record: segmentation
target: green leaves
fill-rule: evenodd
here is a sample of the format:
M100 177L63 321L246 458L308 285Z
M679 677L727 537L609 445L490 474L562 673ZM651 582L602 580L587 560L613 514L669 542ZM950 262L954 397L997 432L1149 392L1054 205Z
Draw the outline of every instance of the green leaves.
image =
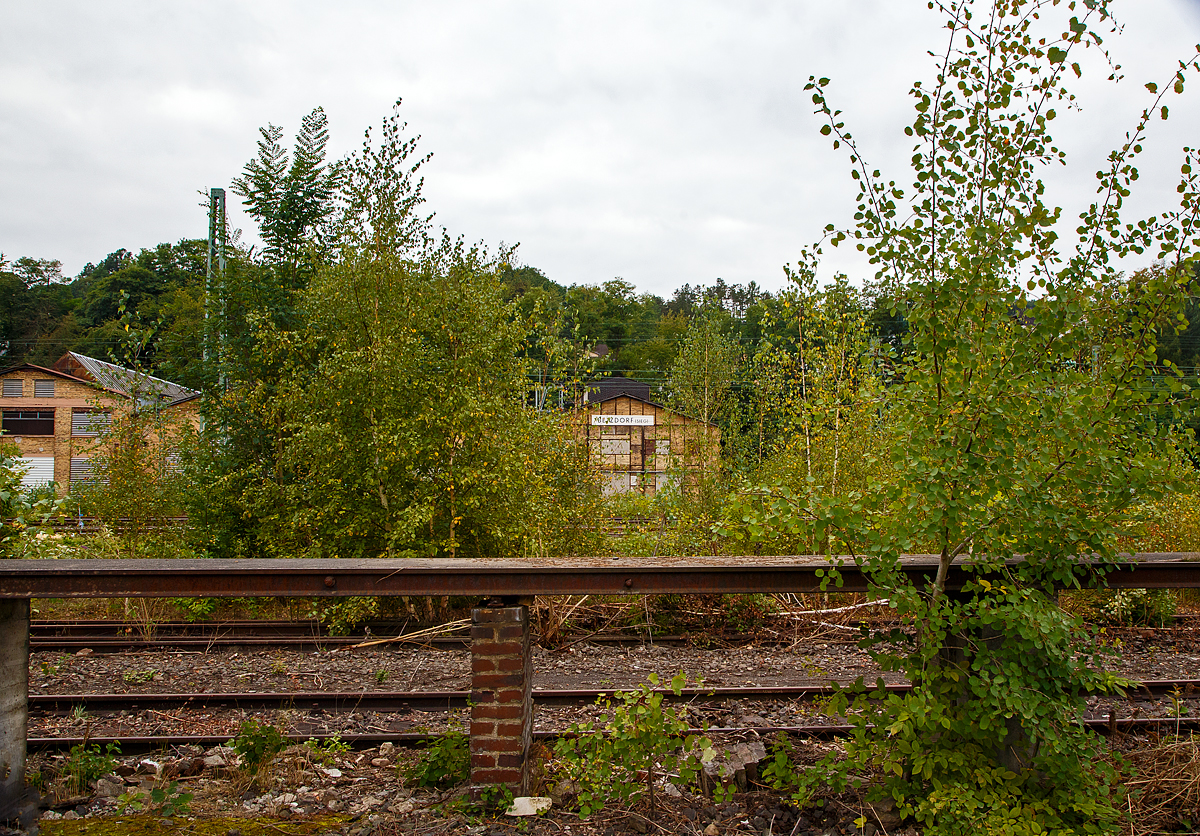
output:
M626 803L646 796L653 810L655 783L659 776L682 788L694 787L704 763L712 761L716 754L708 737L686 734L689 728L685 711L663 706L663 694L655 689L659 682L658 674L650 674L647 682L630 691L618 691L609 699L601 697L597 702L611 718L601 730L590 722L572 725L570 731L576 736L559 738L555 744L555 752L568 776L579 784L578 804L581 816L586 817L602 808L612 799ZM688 680L680 671L672 679L668 690L679 697Z

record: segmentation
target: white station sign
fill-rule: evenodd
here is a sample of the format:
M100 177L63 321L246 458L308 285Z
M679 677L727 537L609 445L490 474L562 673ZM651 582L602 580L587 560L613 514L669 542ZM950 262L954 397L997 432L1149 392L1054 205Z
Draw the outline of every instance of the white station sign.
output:
M654 415L610 415L594 414L590 416L591 421L591 425L608 426L652 426L655 424Z

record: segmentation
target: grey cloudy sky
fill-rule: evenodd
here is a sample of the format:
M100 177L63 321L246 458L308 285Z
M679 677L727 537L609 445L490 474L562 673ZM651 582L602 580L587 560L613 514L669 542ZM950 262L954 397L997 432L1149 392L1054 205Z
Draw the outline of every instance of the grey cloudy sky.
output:
M0 0L0 252L61 260L68 275L120 247L132 249L206 234L206 220L197 191L228 184L254 152L258 127L273 121L294 136L301 116L319 104L329 113L334 156L345 154L404 97L403 116L434 158L426 170L428 206L452 233L491 244L520 242L520 258L563 284L597 283L619 275L645 291L667 295L682 283L756 282L774 290L783 284L782 267L829 222L847 223L854 193L844 156L830 150L802 87L811 73L834 78L832 93L871 162L905 183L911 144L900 131L911 113L905 93L913 79L932 75L925 50L944 44L938 18L919 0L769 0L582 3L568 0L302 1L73 2ZM1130 0L1117 6L1125 33L1108 41L1128 77L1114 88L1094 63L1079 86L1083 110L1057 122L1056 134L1074 165L1047 173L1052 192L1074 216L1094 190L1093 173L1146 103L1142 82L1165 79L1200 39L1200 0ZM1200 145L1200 84L1155 129L1135 207L1159 209L1172 199L1181 145ZM848 253L837 253L823 267L861 277L867 270ZM231 194L231 223L253 231Z

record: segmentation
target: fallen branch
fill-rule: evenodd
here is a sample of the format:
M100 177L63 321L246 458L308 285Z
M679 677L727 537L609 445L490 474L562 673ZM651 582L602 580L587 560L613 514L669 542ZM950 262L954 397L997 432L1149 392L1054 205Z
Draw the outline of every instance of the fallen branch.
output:
M470 619L462 619L434 627L394 637L373 640L353 645L348 649L358 649L371 647L389 643L402 642L414 642L418 643L422 640L436 635L447 634L470 624Z

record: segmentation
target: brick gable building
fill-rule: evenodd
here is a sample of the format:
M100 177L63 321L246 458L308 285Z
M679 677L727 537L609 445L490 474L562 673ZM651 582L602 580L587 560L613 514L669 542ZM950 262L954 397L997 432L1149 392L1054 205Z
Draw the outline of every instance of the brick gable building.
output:
M71 352L48 368L25 363L0 370L0 429L4 430L2 440L16 445L21 463L27 468L22 485L30 487L54 481L62 493L68 492L71 482L91 475L90 458L98 452L98 442L114 416L144 409L171 410L172 418L199 426L199 392L141 373Z

